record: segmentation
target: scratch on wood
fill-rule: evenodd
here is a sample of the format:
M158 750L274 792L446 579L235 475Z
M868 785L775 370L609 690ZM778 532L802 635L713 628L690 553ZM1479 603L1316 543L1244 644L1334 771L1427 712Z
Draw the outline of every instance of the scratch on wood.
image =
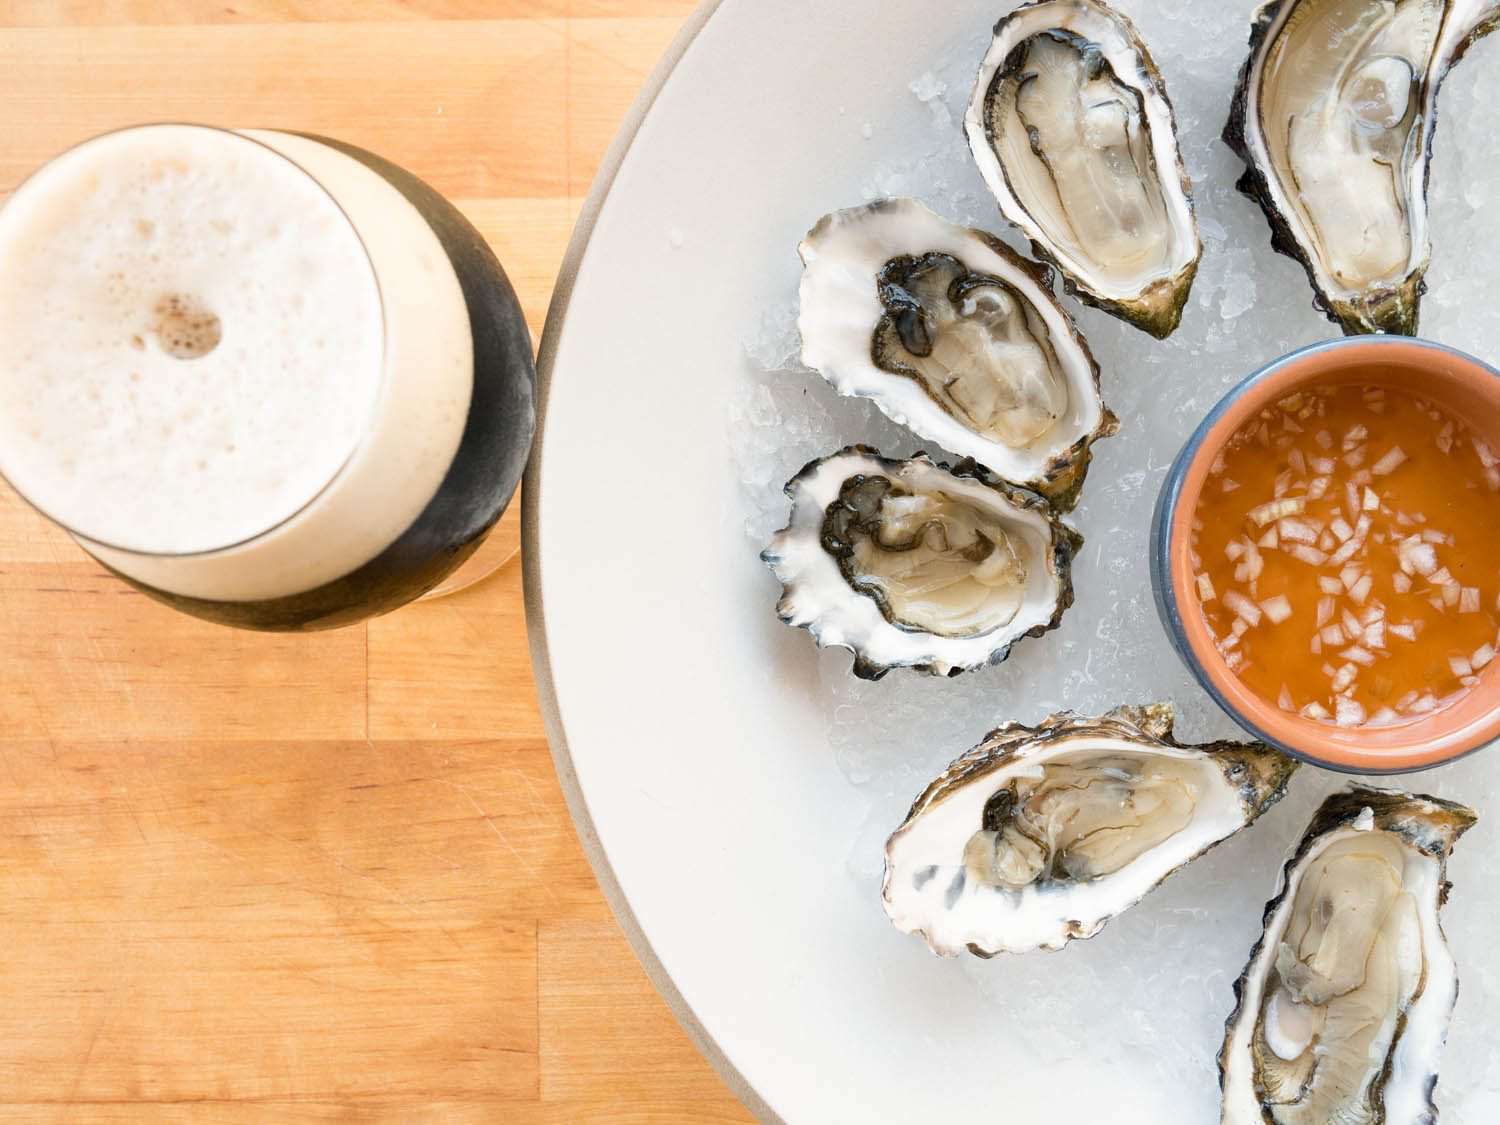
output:
M99 1017L95 1022L85 1049L81 1058L71 1086L69 1101L76 1099L86 1073L89 1068L95 1049L104 1027L113 1011L120 989L116 987L110 994Z
M136 809L130 799L128 788L122 785L120 790L123 803L129 813L142 842L149 845L150 841L144 829Z
M557 904L558 898L550 882L544 878L534 865L528 861L510 841L479 804L472 794L456 783L448 782L452 786L462 791L480 818L490 829L502 846L542 889L550 901Z

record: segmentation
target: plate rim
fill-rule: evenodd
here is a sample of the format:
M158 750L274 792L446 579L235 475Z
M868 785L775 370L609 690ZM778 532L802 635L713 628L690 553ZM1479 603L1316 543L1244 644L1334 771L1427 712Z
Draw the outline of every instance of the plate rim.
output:
M647 976L695 1047L740 1101L762 1122L785 1124L727 1056L679 991L633 912L599 838L578 779L557 698L547 633L539 543L542 502L540 455L547 432L547 409L558 347L582 260L618 173L652 107L679 62L714 15L729 0L700 0L655 66L620 125L600 165L577 220L556 279L539 346L536 367L537 416L533 445L521 489L523 598L534 683L549 749L575 832L605 898Z

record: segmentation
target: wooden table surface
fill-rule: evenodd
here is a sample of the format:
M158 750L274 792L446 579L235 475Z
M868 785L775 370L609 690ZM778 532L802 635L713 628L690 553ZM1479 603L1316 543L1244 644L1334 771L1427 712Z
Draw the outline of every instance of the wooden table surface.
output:
M5 492L0 509L0 1119L22 1121L721 1122L749 1119L650 987L599 892L565 809L538 715L526 642L519 565L465 593L335 633L296 638L238 634L179 617L108 578L65 537ZM429 181L472 217L507 265L538 337L557 267L599 159L643 80L694 5L685 0L0 0L0 197L59 149L104 129L154 119L297 128L334 135L383 154Z

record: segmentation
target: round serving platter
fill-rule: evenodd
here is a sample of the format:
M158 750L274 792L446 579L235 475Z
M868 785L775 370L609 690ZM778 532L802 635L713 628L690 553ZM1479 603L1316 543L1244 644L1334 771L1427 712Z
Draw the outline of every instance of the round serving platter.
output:
M1178 706L1178 736L1192 742L1237 733L1177 661L1153 610L1146 563L1152 501L1177 450L1227 387L1274 356L1337 333L1315 310L1301 268L1274 254L1260 210L1232 190L1242 167L1219 140L1255 4L1118 0L1151 47L1174 101L1206 250L1182 328L1164 344L1065 298L1101 363L1105 399L1123 421L1120 435L1101 444L1074 522L1088 540L1076 567L1077 603L1054 634L1018 644L1007 664L947 681L897 671L875 685L853 680L847 652L823 652L774 617L778 586L756 556L788 511L779 486L807 461L857 440L901 456L925 447L865 403L841 399L796 360L797 241L823 213L885 195L913 195L954 220L984 227L1025 250L999 216L964 148L961 115L993 22L1014 5L958 0L950 4L723 0L696 13L646 89L606 161L570 248L541 348L542 422L524 493L528 614L539 690L563 787L595 869L642 961L698 1044L760 1117L793 1121L1205 1121L1217 1119L1215 1052L1277 871L1319 801L1347 779L1304 767L1286 799L1249 830L1184 869L1096 937L1057 953L946 962L890 927L879 904L882 842L929 779L1001 721L1166 699ZM1500 350L1500 315L1490 298L1500 267L1476 251L1500 237L1500 174L1486 152L1489 112L1500 87L1497 45L1480 45L1447 83L1432 180L1434 256L1423 334L1486 358ZM1474 805L1482 822L1460 842L1449 870L1455 888L1443 918L1463 979L1437 1095L1446 1122L1482 1122L1500 1113L1500 1069L1485 1046L1500 1028L1500 982L1488 955L1500 903L1485 885L1500 809L1500 759L1484 754L1398 783Z

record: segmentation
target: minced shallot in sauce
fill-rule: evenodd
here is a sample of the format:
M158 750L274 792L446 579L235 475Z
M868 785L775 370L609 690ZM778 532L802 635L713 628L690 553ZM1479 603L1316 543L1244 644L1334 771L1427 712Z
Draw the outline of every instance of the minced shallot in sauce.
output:
M1210 632L1231 670L1255 693L1307 718L1350 726L1404 722L1449 705L1475 685L1500 646L1500 454L1458 418L1431 402L1395 388L1350 384L1316 388L1284 399L1238 430L1212 464L1194 515L1192 545L1195 591Z

